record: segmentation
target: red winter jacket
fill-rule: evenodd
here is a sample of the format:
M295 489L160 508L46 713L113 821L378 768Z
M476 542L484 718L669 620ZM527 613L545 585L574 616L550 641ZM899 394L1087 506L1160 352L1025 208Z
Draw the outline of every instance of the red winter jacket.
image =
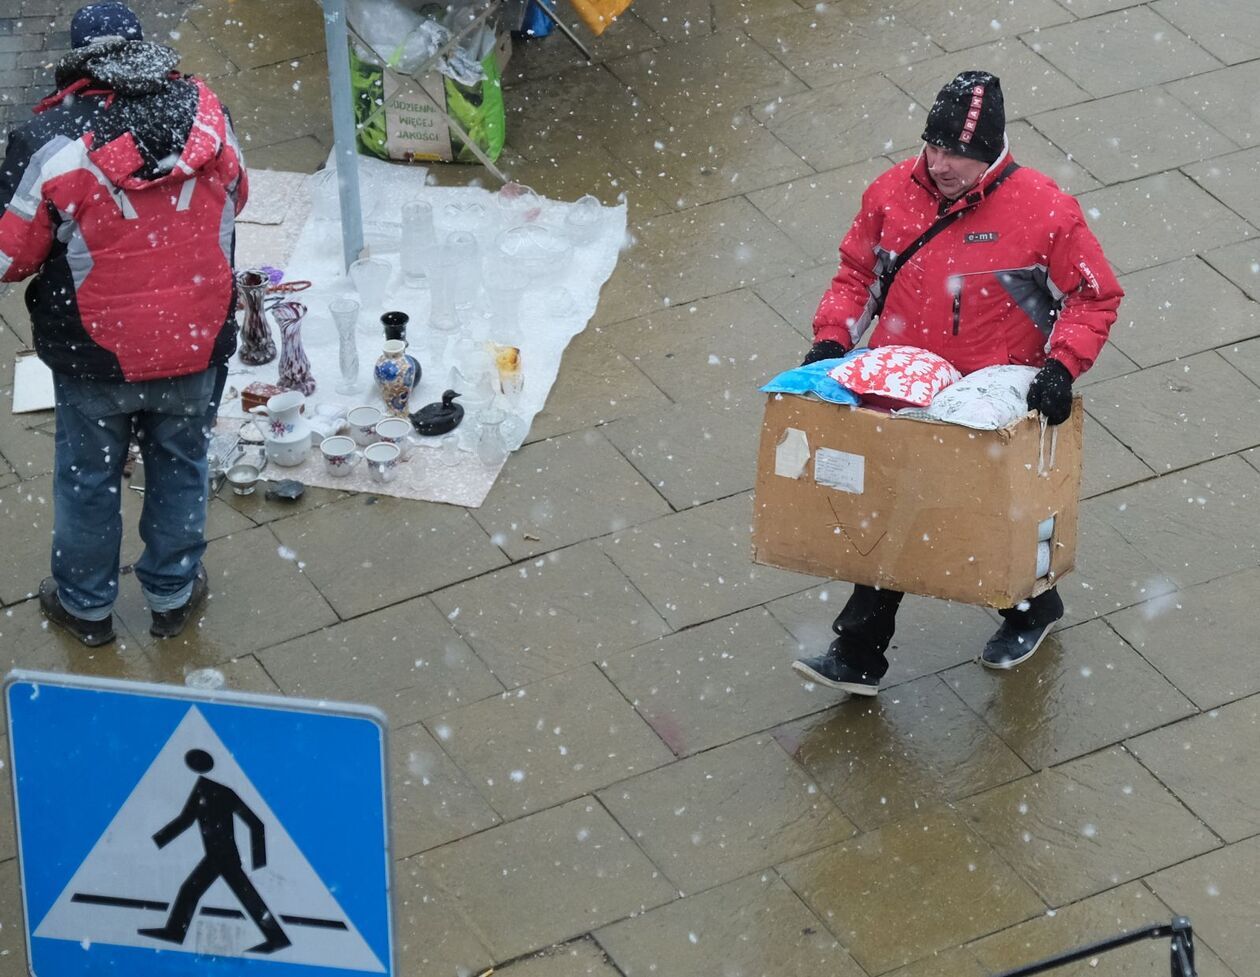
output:
M965 374L992 365L1019 364L1041 366L1048 355L1060 361L1075 378L1091 366L1105 343L1123 293L1077 202L1045 175L1021 166L988 195L987 190L1011 160L1005 151L969 193L953 202L945 201L931 180L923 155L896 165L876 179L863 195L861 209L840 246L841 265L814 318L815 340L835 340L850 348L858 342L873 319L880 288L877 276L939 217L960 209L968 212L919 250L896 275L869 345L908 344L942 355Z
M35 119L11 133L0 175L0 275L4 282L34 277L26 295L37 353L55 371L87 379L138 381L197 373L228 358L235 345L233 255L235 217L247 200L247 177L235 137L219 99L198 79L188 79L196 88L195 113L182 148L165 163L170 171L151 180L140 176L147 164L130 130L106 143L93 135L116 100L113 92L80 84L45 101Z

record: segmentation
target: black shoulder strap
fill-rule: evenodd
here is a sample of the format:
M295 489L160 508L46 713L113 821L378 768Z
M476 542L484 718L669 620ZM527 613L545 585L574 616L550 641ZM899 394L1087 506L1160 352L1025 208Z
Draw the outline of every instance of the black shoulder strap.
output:
M973 205L961 208L939 219L910 244L880 276L882 286L879 298L879 309L882 310L883 304L894 278L901 269L921 248L997 190L1006 179L1021 167L1012 160L994 180L985 193L985 198L980 198Z

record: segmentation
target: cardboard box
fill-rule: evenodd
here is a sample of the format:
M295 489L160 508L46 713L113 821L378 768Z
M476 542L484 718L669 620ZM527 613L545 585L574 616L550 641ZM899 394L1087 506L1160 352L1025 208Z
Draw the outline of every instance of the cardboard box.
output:
M456 147L447 121L440 115L430 97L436 100L436 104L447 108L447 93L443 75L435 69L417 79L388 68L383 68L384 114L386 137L386 149L390 159L405 161L456 161ZM494 56L501 74L511 56L511 34L502 30L496 37ZM476 162L474 158L467 156L461 161ZM498 157L496 150L489 155Z
M792 571L993 607L1009 607L1050 587L1075 566L1084 410L1078 400L1069 421L1044 433L1035 413L999 431L984 431L773 393L767 403L758 458L753 535L755 562ZM1038 525L1054 516L1049 575L1036 576Z

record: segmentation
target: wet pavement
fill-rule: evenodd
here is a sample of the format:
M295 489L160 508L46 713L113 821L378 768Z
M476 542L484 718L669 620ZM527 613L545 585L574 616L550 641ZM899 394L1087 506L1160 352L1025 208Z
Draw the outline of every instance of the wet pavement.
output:
M51 519L51 417L0 412L0 664L176 682L194 668L219 667L231 688L376 703L392 723L398 938L405 974L531 977L815 974L956 977L987 974L1178 911L1193 918L1204 977L1248 976L1260 958L1260 660L1251 609L1260 590L1260 114L1260 10L1252 0L832 0L638 0L584 67L558 36L519 48L508 70L509 173L551 197L628 195L633 238L590 326L570 347L548 406L479 511L312 489L296 508L223 494L211 504L209 566L213 598L200 625L180 640L155 642L133 580L124 581L118 644L89 652L46 627L30 594L45 571ZM1128 292L1109 347L1082 383L1088 418L1079 568L1061 585L1068 616L1034 659L1012 673L986 673L973 660L996 619L983 609L907 598L886 689L872 702L805 689L788 667L800 650L821 651L848 587L750 564L749 530L760 381L798 359L860 189L892 161L912 152L939 83L969 67L991 68L1003 78L1014 154L1078 194ZM313 171L330 148L322 22L308 0L153 1L142 9L152 37L166 34L231 105L252 166ZM68 40L61 0L17 0L0 18L0 110L10 118L36 98L41 68ZM14 843L7 813L0 834L0 977L25 972ZM1148 944L1064 972L1112 977L1167 974L1167 946ZM14 352L30 339L19 295L0 298L0 395L8 398ZM440 183L487 182L477 167L434 167Z

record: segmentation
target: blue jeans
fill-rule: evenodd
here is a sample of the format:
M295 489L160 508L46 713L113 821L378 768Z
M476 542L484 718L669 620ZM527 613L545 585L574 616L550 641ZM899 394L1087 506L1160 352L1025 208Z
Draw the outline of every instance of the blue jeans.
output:
M84 380L55 373L56 419L52 572L64 608L84 620L108 619L117 596L122 531L122 471L133 432L139 443L144 461L145 491L139 531L146 548L134 569L151 611L170 611L188 601L205 547L204 533L208 501L207 449L222 372L214 368L189 376L133 383Z

